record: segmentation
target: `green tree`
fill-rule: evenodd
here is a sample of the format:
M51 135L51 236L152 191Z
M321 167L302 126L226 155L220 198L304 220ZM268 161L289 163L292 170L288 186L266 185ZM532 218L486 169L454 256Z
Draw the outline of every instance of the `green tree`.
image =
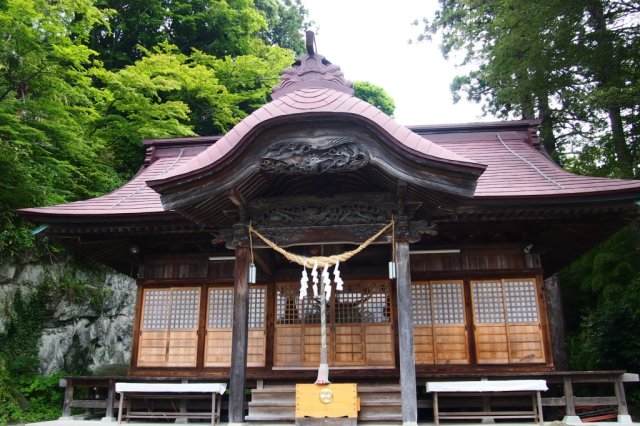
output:
M541 139L547 151L559 160L565 155L571 158L573 166L582 150L586 150L590 159L596 155L601 166L597 174L630 177L638 173L637 131L639 102L638 74L640 25L633 17L638 11L637 4L623 0L549 0L542 8L537 3L524 0L501 1L497 0L440 0L440 9L432 20L426 22L423 39L437 33L442 35L442 52L446 57L455 52L462 52L466 65L477 64L468 73L454 79L452 89L458 98L465 92L469 100L483 103L486 111L504 118L542 119Z
M141 140L145 138L222 134L229 130L242 119L268 101L268 95L275 84L282 69L292 62L291 51L277 47L262 47L256 54L220 58L195 50L189 55L182 53L179 48L164 42L150 50L143 49L144 56L134 64L118 71L94 70L94 74L104 87L102 101L97 105L101 115L95 122L95 134L108 141L113 150L113 163L119 173L127 177L135 173L142 161L143 151Z
M299 52L305 48L301 30L307 27L305 21L307 12L299 1L281 0L248 0L99 0L98 5L107 15L105 23L92 31L90 47L99 52L101 59L109 70L120 69L142 58L145 50L152 50L158 43L167 42L178 47L183 54L190 54L195 50L217 57L249 55L256 54L266 46L275 45Z
M100 22L104 22L104 15L87 0L61 0L53 3L42 0L6 0L0 10L0 128L0 251L25 240L24 234L16 224L15 208L57 203L99 195L113 188L120 182L108 163L105 144L100 140L90 137L85 124L96 117L95 102L99 93L92 85L87 69L92 63L92 51L84 45L89 29Z
M167 20L167 13L164 0L97 0L95 5L105 12L107 19L103 24L94 28L91 33L90 47L99 53L101 59L107 69L121 68L126 65L131 64L142 56L142 52L137 46L150 48L163 41L168 37L164 29L164 25Z
M393 116L395 109L395 102L387 93L384 89L371 83L363 81L354 81L354 95L358 98L364 100L373 105L388 115Z
M254 0L255 5L259 11L263 14L267 21L267 29L261 32L261 37L268 45L275 45L293 50L297 54L303 54L306 50L303 36L303 32L308 28L310 23L306 21L308 13L300 0Z

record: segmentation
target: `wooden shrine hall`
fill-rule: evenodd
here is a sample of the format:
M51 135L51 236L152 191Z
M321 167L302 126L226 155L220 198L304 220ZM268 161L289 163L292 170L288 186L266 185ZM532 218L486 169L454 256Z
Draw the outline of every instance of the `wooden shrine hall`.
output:
M344 286L326 302L326 354L332 382L354 382L361 388L395 389L400 398L390 419L410 425L416 423L425 383L433 381L509 378L541 378L567 386L567 373L556 271L639 216L640 182L580 176L564 171L550 159L538 142L536 120L405 127L355 95L339 68L311 49L282 74L280 84L273 89L272 101L245 118L225 135L146 140L146 158L138 174L121 188L98 198L54 206L23 209L19 212L34 223L47 225L46 234L80 256L98 261L138 279L137 305L129 376L140 380L158 377L205 379L228 384L231 391L228 404L229 423L286 419L273 414L284 409L257 403L265 388L314 382L321 359L321 319L319 298L311 291L313 259L330 258L360 250L338 265ZM381 419L366 413L367 399L361 395L361 420ZM572 395L563 396L568 416L575 415ZM291 261L284 253L310 260L306 267ZM309 274L309 287L300 289L303 270ZM245 386L253 392L247 416ZM621 371L605 377L627 377ZM331 281L337 268L331 263Z

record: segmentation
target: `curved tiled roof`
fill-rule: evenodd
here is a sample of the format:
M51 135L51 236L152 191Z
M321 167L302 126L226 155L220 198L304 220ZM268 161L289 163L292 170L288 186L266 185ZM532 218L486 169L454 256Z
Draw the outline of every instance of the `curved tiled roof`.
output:
M478 179L474 199L489 198L548 198L582 196L631 191L637 193L640 188L640 180L627 180L582 176L571 173L561 168L536 146L526 142L528 129L524 128L519 131L502 127L493 130L459 133L450 130L445 133L435 134L431 133L427 134L432 141L454 153L463 154L474 161L487 165L485 172Z
M406 149L423 157L440 162L482 170L484 166L473 161L460 154L455 153L415 133L372 105L347 93L329 88L304 88L284 95L260 108L243 120L216 143L189 162L182 165L163 176L147 181L151 187L159 187L166 183L177 181L183 176L191 176L222 160L255 128L277 118L287 116L292 117L304 114L316 114L320 113L339 114L368 122L376 126Z
M146 184L146 180L159 178L188 162L207 146L199 147L186 147L179 149L158 150L154 155L151 164L142 168L131 180L111 193L91 199L44 207L21 209L20 211L28 215L53 214L79 216L110 216L161 213L165 212L158 194Z
M625 180L582 176L573 174L560 168L545 154L527 139L531 129L530 124L521 122L500 122L489 125L485 123L446 126L412 127L415 132L424 134L435 147L440 147L458 158L463 155L473 161L488 166L477 182L474 200L491 199L511 199L528 200L567 199L579 197L591 197L602 198L629 193L640 199L640 180ZM165 148L158 144L152 163L145 167L130 181L112 193L92 199L54 206L22 209L22 213L32 216L42 215L109 216L164 213L159 194L146 185L146 181L161 179L173 173L181 173L199 154L218 146L217 150L223 153L224 137L212 144L215 139L200 140L201 145L181 148L175 146ZM186 138L179 143L189 145L195 138Z

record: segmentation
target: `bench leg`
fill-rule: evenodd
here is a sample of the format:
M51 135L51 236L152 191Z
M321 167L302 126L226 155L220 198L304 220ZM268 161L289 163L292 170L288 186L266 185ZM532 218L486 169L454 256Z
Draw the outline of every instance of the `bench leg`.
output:
M537 409L536 409L539 422L540 426L543 426L543 421L544 423L543 416L543 412L541 399L541 395L540 391L536 391L536 397Z
M118 411L118 424L121 424L123 407L124 403L124 392L121 392L120 397L120 401Z
M211 425L213 426L215 425L216 411L216 394L214 391L212 394L211 414Z
M105 416L100 420L104 421L111 422L113 421L113 406L115 394L115 382L110 379L108 390L106 403L106 407Z
M482 399L483 411L487 412L488 413L492 411L491 408L491 400L489 396L483 396ZM482 424L495 424L495 419L492 417L484 417L480 420Z
M435 426L439 426L439 416L438 397L438 393L434 391L433 396L433 408L434 420Z

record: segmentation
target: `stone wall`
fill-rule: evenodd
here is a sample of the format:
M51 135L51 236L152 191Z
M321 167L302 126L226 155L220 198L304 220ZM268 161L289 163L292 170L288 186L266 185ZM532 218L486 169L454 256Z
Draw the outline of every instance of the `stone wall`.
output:
M40 262L34 260L21 263L0 263L0 330L4 330L15 294L19 288L23 296L32 293L37 286L47 282L52 286L50 309L40 340L39 351L41 373L48 374L61 370L74 371L84 369L97 374L126 374L130 359L136 290L135 280L100 266L79 266L66 261Z

